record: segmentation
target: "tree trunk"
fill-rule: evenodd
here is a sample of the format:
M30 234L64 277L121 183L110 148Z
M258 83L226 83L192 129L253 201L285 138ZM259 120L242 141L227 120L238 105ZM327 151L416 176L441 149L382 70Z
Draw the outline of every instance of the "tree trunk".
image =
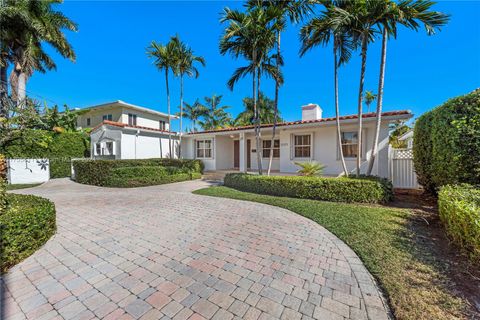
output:
M180 78L180 134L179 139L178 156L179 160L181 157L181 147L183 128L183 73Z
M272 137L270 147L269 161L267 173L268 177L270 175L272 163L273 161L273 153L276 130L278 111L278 100L279 86L279 82L277 79L275 82L275 86L274 109L274 115L272 133ZM280 69L279 62L280 53L281 35L279 31L277 34L277 46L276 69L278 73Z
M339 154L345 176L349 177L348 176L348 171L346 166L345 159L343 154L341 134L340 120L339 105L338 82L338 71L337 52L337 48L335 44L334 49L334 79L335 101L336 123L337 131L337 135L339 150Z
M20 72L18 75L17 97L17 105L20 106L24 106L26 102L26 83L27 77L25 73L24 72Z
M376 126L374 139L372 151L367 172L367 175L370 175L373 169L373 167L378 150L378 143L381 120L382 109L383 97L384 81L385 75L386 57L387 51L387 42L388 34L386 28L383 28L382 43L381 59L379 79L378 90L377 102L376 117Z
M261 133L260 126L261 122L260 115L260 108L257 102L256 111L256 129L257 133L256 136L256 143L257 159L258 171L259 175L263 175L262 163L261 142ZM257 70L257 100L260 99L260 90L261 74L260 70Z
M357 145L356 170L356 176L358 177L360 174L360 170L362 154L362 140L363 118L362 120L363 112L363 95L365 75L366 64L367 54L367 45L368 45L366 36L364 36L362 40L362 50L361 54L362 58L359 88L358 97L358 122Z
M168 123L168 129L169 149L169 157L171 160L172 156L172 152L171 133L171 118L170 99L169 87L168 76L168 68L165 72L166 85L167 99L167 103Z

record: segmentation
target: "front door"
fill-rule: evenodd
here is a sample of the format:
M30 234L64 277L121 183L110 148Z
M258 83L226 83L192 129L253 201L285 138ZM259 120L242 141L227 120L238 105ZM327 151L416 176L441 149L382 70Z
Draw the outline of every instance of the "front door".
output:
M234 168L239 168L239 162L240 158L239 153L240 147L239 140L234 140Z
M250 169L251 167L251 141L249 138L247 141L247 169Z

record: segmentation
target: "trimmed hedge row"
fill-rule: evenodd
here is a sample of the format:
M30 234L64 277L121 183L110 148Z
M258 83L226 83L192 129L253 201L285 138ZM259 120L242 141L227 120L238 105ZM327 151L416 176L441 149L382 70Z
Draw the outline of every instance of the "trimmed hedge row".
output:
M338 202L352 202L375 203L387 202L391 200L393 196L393 188L391 184L388 180L374 177L350 178L334 178L314 177L292 176L263 176L240 173L230 173L225 176L224 185L230 187L243 191L261 194L318 200Z
M439 214L448 235L453 241L469 254L470 257L474 260L480 261L480 190L468 184L456 185L458 186L449 185L442 187L438 196Z
M31 195L7 194L6 198L8 206L4 213L0 215L0 271L4 273L7 269L21 261L30 255L43 245L56 231L56 217L54 204L49 200Z
M180 181L199 178L203 170L203 163L199 160L169 159L142 159L138 160L82 160L73 162L76 181L80 183L101 186L124 186L126 183L119 180L129 178L132 182L132 186L147 185ZM174 172L172 168L178 169Z
M414 145L413 149L415 170L420 184L428 191L435 192L443 185L465 183L474 184L480 184L480 88L469 94L451 99L442 105L424 114L416 120L414 131Z

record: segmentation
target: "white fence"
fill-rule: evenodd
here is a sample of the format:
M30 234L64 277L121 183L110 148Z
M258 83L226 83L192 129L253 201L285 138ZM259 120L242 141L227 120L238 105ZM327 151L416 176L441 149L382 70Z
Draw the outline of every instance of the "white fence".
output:
M48 181L50 177L50 165L48 159L7 159L7 179L10 184L27 184L42 183Z
M422 187L418 183L416 174L414 170L413 155L413 149L391 149L390 157L391 171L390 175L394 188L409 189L417 189Z

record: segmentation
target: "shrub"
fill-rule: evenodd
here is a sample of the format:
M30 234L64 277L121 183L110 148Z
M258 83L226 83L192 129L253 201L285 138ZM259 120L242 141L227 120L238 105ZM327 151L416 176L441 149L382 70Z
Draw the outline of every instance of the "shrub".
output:
M326 166L314 161L308 161L306 162L295 162L295 166L296 165L300 167L300 169L296 171L301 175L306 176L317 176L322 174L323 170Z
M5 158L1 153L0 156L0 216L6 208L6 165Z
M238 173L226 174L224 181L225 186L248 192L278 196L340 202L356 202L373 203L386 202L392 199L392 184L385 179L371 177L355 179L353 178L335 178L313 177L287 176L263 176Z
M55 207L53 203L46 199L30 195L7 194L6 198L8 206L4 213L0 215L0 226L1 230L0 235L0 269L3 273L10 267L21 261L33 253L40 247L55 233L56 227Z
M448 235L453 241L469 254L472 259L480 261L480 189L477 189L470 185L463 184L457 186L449 185L442 187L439 193L438 203L439 205L439 214Z
M435 192L440 187L447 184L457 184L461 183L480 184L480 88L469 94L451 99L442 105L423 115L417 120L414 130L414 163L419 183L423 185L426 190Z
M173 182L173 177L167 178L167 176L178 175L177 179L184 179L178 181L189 180L185 177L190 177L189 179L199 178L203 170L203 164L200 160L158 159L143 159L139 160L82 160L73 162L76 181L80 183L102 186L126 186L127 182L121 182L121 178L128 178L136 187L140 184L145 185L157 184ZM163 177L154 181L148 175ZM134 183L134 180L139 182L139 178L143 182ZM172 168L177 168L174 173ZM160 183L153 183L156 181Z

